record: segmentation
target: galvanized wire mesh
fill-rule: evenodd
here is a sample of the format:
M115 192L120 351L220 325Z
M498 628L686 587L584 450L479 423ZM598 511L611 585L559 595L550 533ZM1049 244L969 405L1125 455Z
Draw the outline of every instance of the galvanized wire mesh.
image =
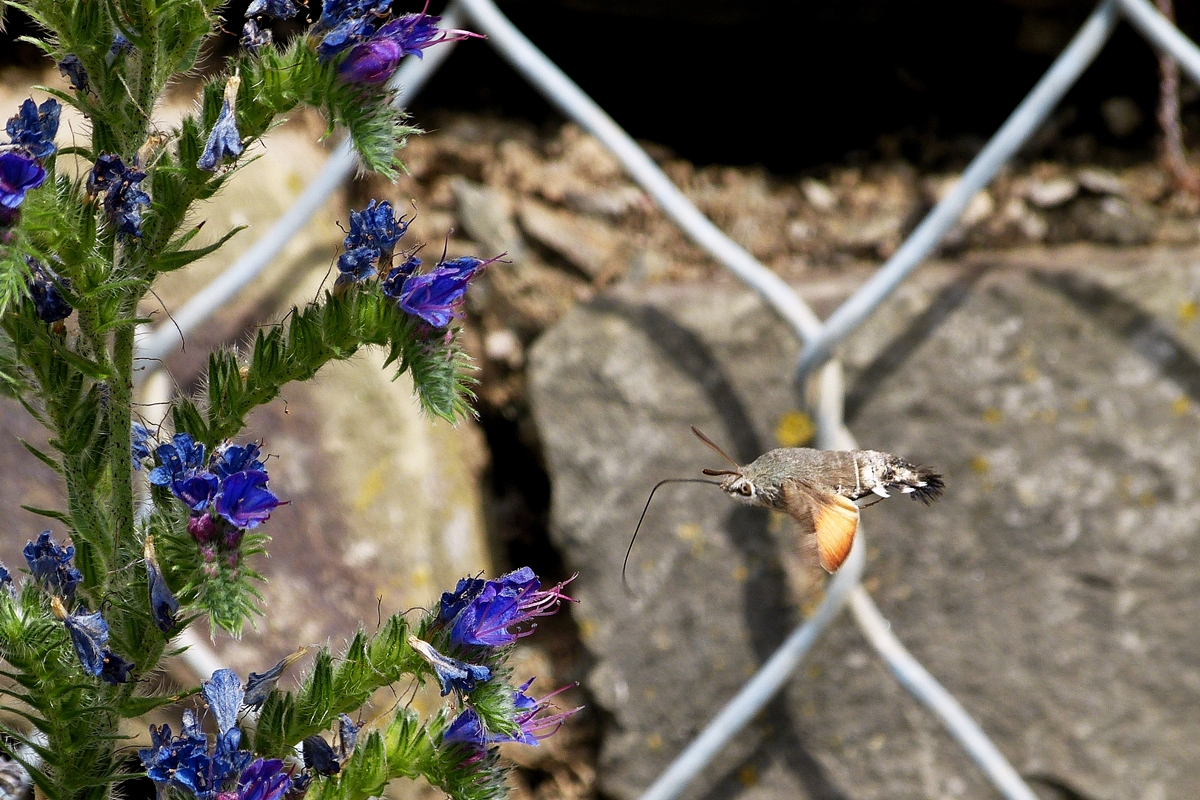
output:
M792 288L721 231L694 206L626 132L523 35L490 0L455 0L443 19L443 26L457 27L465 17L509 63L565 115L598 139L679 228L757 293L790 326L804 345L796 370L798 382L816 374L818 446L830 449L854 449L855 439L841 421L844 395L839 364L828 361L835 346L857 328L939 244L973 198L1030 138L1102 50L1122 16L1200 84L1200 50L1146 0L1102 0L1061 55L966 169L956 186L939 202L877 273L823 322ZM845 604L849 605L856 624L902 686L933 713L1003 795L1011 800L1036 800L1036 795L968 713L904 647L861 584L865 547L861 530L850 556L830 584L823 604L782 645L642 796L640 800L674 800L727 743L772 699ZM174 315L184 335L206 319L258 274L350 174L357 163L347 143L337 149L321 173L276 225L240 259ZM396 76L402 90L398 103L407 103L442 63L453 45L446 45L420 60L410 58ZM168 322L142 339L139 358L158 360L178 347L179 332Z

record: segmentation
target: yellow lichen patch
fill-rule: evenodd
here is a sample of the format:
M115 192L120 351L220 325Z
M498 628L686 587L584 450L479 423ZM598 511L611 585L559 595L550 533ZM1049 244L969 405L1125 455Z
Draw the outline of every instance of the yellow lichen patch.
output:
M596 623L590 619L584 619L578 622L578 627L580 638L586 642L590 640L595 636L597 629Z
M983 411L982 418L985 423L992 424L998 423L1002 419L1002 414L1000 410L993 407L989 407Z
M1173 401L1171 405L1172 412L1177 416L1183 416L1188 410L1190 405L1189 398L1185 396L1180 396Z
M676 535L681 541L692 542L696 541L702 536L702 529L700 525L693 523L684 523L677 526L676 531Z
M1200 311L1200 307L1195 300L1189 300L1180 303L1177 314L1180 325L1185 325L1195 320Z
M1142 491L1137 498L1139 505L1147 508L1153 506L1157 501L1156 495L1149 491Z
M815 434L815 424L809 415L799 410L791 410L783 414L778 421L775 431L776 440L781 447L799 447L808 443Z
M1021 371L1021 379L1027 383L1033 383L1039 380L1042 374L1034 366L1026 366Z
M661 748L663 744L662 736L656 732L647 735L646 740L647 746L650 750L655 751Z
M1072 410L1078 413L1087 413L1091 408L1091 404L1089 398L1077 398L1071 405Z
M359 512L363 511L377 498L381 495L385 487L385 476L389 473L390 459L385 459L381 462L372 467L362 481L359 490L354 498L352 506L354 511Z
M733 569L732 574L733 580L740 583L746 581L749 576L749 569L744 565L738 565Z
M750 787L757 785L759 778L757 768L752 765L747 765L738 770L737 776L738 781L745 786Z
M986 474L990 469L990 465L986 457L978 455L971 459L970 464L971 470L979 474Z

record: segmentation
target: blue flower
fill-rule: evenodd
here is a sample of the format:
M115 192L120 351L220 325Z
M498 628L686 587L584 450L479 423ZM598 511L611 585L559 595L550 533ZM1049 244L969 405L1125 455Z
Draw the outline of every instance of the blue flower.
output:
M493 647L502 647L513 643L520 637L531 632L531 627L524 630L514 630L538 617L550 615L556 612L562 601L572 599L561 593L566 581L544 591L540 591L540 581L529 567L525 567L509 573L494 581L480 581L476 579L466 579L460 582L454 593L443 594L439 611L439 622L451 625L450 641L458 646L471 645Z
M283 761L276 759L265 759L259 758L253 762L242 772L237 785L237 800L280 800L291 787L291 777L286 773Z
M536 701L526 693L534 679L532 678L514 692L513 697L514 714L513 721L516 730L511 733L495 733L487 730L477 712L470 708L465 709L448 726L442 738L442 744L460 743L481 747L491 744L513 742L535 746L558 730L567 718L578 712L579 708L553 714L543 713L554 707L548 700L569 687L564 687Z
M160 728L150 725L152 747L139 750L138 755L149 778L161 789L166 789L172 782L178 772L182 770L185 776L183 781L174 783L176 787L189 782L188 775L204 774L209 762L207 737L202 733L192 710L184 711L182 732L178 738L173 738L170 726L165 724Z
M243 150L237 126L236 115L236 102L241 78L235 74L228 79L224 91L223 103L200 158L197 162L197 168L206 171L213 172L221 162L237 158Z
M203 734L192 710L185 711L183 729L179 738L172 740L170 728L164 725L161 731L151 726L152 747L140 750L139 755L148 776L160 790L183 789L199 800L214 800L238 777L237 800L277 800L281 793L268 793L277 790L279 782L273 778L280 771L269 762L255 761L249 751L239 750L241 732L236 725L236 716L241 704L241 683L230 670L217 670L202 687L203 695L217 721L219 730L214 747L210 749L208 738Z
M157 627L164 633L168 633L176 626L176 617L180 603L170 590L156 560L152 536L147 536L144 547L144 555L148 576L148 590L152 617Z
M149 473L148 480L153 485L167 488L193 511L198 512L204 509L219 489L219 478L205 470L205 448L186 433L176 433L171 442L156 447L155 454L161 464Z
M321 15L311 32L312 37L322 37L316 48L320 61L327 61L348 47L366 39L373 32L376 21L385 18L389 13L391 0L324 0Z
M350 211L350 231L344 240L344 245L347 250L362 247L369 247L378 250L384 260L390 260L394 247L407 230L410 221L405 217L396 218L392 205L387 201L378 202L372 199L361 212Z
M110 224L116 228L119 237L141 237L142 208L149 205L150 197L137 186L146 177L146 173L126 166L119 156L103 152L96 160L87 180L87 192L94 197L103 194L103 206Z
M246 18L262 15L278 19L287 19L297 14L297 9L292 0L252 0L245 13Z
M142 462L151 458L152 454L149 448L149 443L151 435L148 429L140 423L133 421L131 432L131 453L134 469L140 471L143 466Z
M202 683L202 694L206 703L216 719L219 734L225 734L236 728L237 716L242 704L244 693L241 681L233 671L228 669L218 669L212 673L210 680Z
M338 719L338 754L343 764L355 749L359 731L362 726L356 723L346 713L340 713Z
M235 445L228 443L216 449L212 456L210 468L222 480L237 472L248 471L261 471L265 469L265 465L258 457L261 451L260 444L252 442L244 445Z
M16 209L23 203L26 192L42 185L46 177L46 171L33 157L20 153L9 151L0 154L0 209Z
M340 773L341 766L331 746L319 735L313 735L304 739L302 743L302 753L305 767L316 774L328 776Z
M237 528L242 529L253 528L270 518L271 512L282 503L266 486L268 479L267 472L259 470L251 470L232 474L222 481L214 502L216 514Z
M406 642L433 668L441 689L441 695L445 696L454 691L465 694L471 692L478 683L490 680L493 672L487 666L470 664L446 656L440 653L428 643L411 635Z
M122 33L114 32L112 43L106 55L106 64L111 67L118 56L132 51L136 48Z
M273 39L273 35L270 29L260 29L255 20L251 19L244 24L240 40L241 46L253 54L263 47L271 46Z
M411 276L405 281L398 298L398 305L404 311L423 320L435 328L445 328L455 316L470 281L487 262L468 256L441 262L430 272Z
M409 254L401 264L392 268L380 282L381 290L385 296L397 301L407 280L421 265L421 259L414 254Z
M93 677L99 677L111 685L127 682L133 664L124 660L105 647L109 637L108 627L100 612L88 613L86 607L80 606L68 615L61 599L56 596L51 599L51 608L56 617L64 623L76 654L84 668L85 673Z
M110 685L117 685L125 683L129 680L129 675L135 665L115 654L111 650L105 649L101 652L102 662L102 667L99 677L106 683Z
M82 580L82 574L71 564L75 551L73 546L60 547L51 539L51 532L47 530L42 532L35 542L28 542L23 552L35 581L45 589L61 596L68 601L73 598L76 587Z
M87 73L80 59L75 54L69 54L57 63L61 75L69 80L72 88L81 93L87 93L89 89L89 82Z
M52 98L45 101L38 107L30 97L23 102L17 114L7 121L6 130L12 143L37 159L46 158L55 152L54 139L58 130L61 111L61 105Z
M285 657L264 673L257 673L251 672L248 676L244 690L243 704L254 709L260 709L284 672L288 669L308 652L308 647L301 647Z
M463 30L441 30L437 27L440 17L428 15L422 12L406 14L385 24L368 39L357 44L339 66L339 77L348 83L377 84L386 82L393 74L404 56L412 54L420 58L424 49L436 44L480 36Z
M70 289L70 282L59 276L53 270L27 255L25 259L30 269L30 277L27 287L37 315L40 320L47 323L57 322L69 317L73 309L63 296L60 289Z
M363 282L376 274L376 264L380 256L380 250L371 247L363 246L343 252L339 257L337 263L339 274L335 282L335 292L349 285Z
M0 562L0 590L4 591L9 597L15 599L16 595L16 589L10 571Z

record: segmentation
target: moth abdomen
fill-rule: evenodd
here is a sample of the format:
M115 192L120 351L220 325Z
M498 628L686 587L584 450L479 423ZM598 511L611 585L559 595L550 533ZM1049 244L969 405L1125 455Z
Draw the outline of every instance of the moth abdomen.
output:
M940 474L930 469L913 464L895 455L877 451L855 451L854 456L860 478L860 483L853 499L858 499L872 493L885 498L893 492L910 495L927 506L941 496L946 484Z

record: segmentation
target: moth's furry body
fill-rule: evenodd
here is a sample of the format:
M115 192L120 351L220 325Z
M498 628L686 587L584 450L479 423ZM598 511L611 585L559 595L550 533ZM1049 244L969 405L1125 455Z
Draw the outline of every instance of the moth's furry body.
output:
M825 451L808 448L779 448L768 452L740 470L740 474L730 475L722 481L721 488L737 500L783 510L783 481L789 478L799 480L815 488L857 501L873 494L885 499L893 491L910 495L926 504L938 498L945 486L941 476L888 453L868 450L840 451Z
M814 541L821 565L829 572L835 572L849 554L859 522L859 507L856 502L871 496L886 498L893 492L908 494L927 505L938 498L945 487L941 475L888 453L868 450L826 451L807 448L782 448L769 451L746 466L739 466L708 438L693 427L698 437L732 464L736 469L702 470L707 475L721 477L720 487L733 498L745 503L762 506L786 513L799 525L805 546Z

